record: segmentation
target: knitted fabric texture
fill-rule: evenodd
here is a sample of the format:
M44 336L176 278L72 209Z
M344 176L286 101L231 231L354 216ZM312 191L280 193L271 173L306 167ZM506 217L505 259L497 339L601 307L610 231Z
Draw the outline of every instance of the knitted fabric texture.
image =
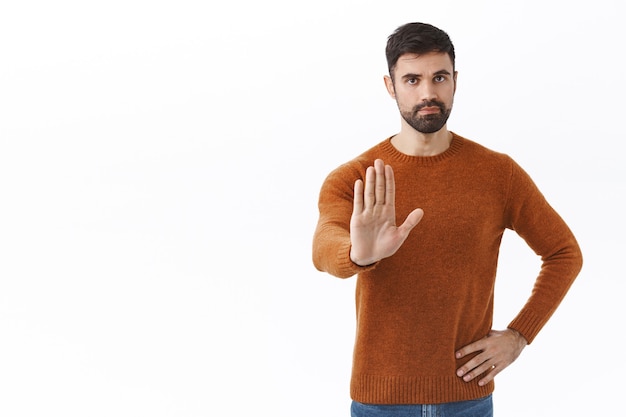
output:
M430 157L409 156L396 150L388 139L331 172L322 185L319 197L319 219L313 241L313 262L317 269L342 278L358 275L356 286L357 331L354 350L350 397L355 401L378 404L427 404L476 399L490 394L494 388L493 382L481 387L477 378L466 384L454 372L470 358L456 359L454 351L486 336L492 327L495 279L500 244L505 229L514 230L543 261L528 301L509 325L531 342L553 313L567 292L582 266L582 254L574 236L562 219L548 203L527 174L507 155L495 152L454 133L450 147L443 153ZM353 202L353 187L356 179L365 177L365 170L379 157L394 169L396 184L396 218L399 225L414 208L424 209L424 216L395 255L363 268L351 262L349 227Z

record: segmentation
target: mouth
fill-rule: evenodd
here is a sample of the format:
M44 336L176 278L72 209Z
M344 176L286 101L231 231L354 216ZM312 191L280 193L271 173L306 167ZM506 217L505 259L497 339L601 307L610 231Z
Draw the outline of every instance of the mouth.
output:
M434 106L430 106L428 107L424 107L417 112L420 114L433 114L440 113L441 111L439 107Z

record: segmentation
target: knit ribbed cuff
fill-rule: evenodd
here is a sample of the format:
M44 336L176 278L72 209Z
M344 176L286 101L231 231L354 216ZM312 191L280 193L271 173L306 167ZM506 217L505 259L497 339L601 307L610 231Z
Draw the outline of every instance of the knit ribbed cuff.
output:
M518 331L526 339L529 345L533 341L539 332L545 324L545 320L535 315L531 312L527 311L522 311L507 327Z
M377 263L365 266L361 266L354 263L350 258L351 242L347 241L348 242L343 243L338 247L337 256L337 266L341 276L347 277L355 275L361 272L367 271L376 268Z

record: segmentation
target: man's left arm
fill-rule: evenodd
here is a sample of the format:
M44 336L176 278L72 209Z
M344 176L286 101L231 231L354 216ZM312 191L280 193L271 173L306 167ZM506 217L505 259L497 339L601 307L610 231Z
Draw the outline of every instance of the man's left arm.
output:
M508 228L516 231L536 254L541 257L542 265L531 294L525 305L504 331L492 330L487 336L460 349L456 353L457 360L472 354L476 355L457 370L457 376L462 377L464 381L470 381L481 375L480 386L488 383L499 373L516 360L526 345L530 344L555 311L569 289L582 267L582 256L580 248L572 232L557 212L550 206L529 176L516 163L512 162L511 171L511 184L507 206L506 224Z

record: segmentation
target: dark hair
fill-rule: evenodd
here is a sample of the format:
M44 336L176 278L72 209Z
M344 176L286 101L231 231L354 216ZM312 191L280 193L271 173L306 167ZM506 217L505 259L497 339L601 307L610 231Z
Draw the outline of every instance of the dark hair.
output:
M386 49L386 55L389 72L389 75L393 78L393 71L400 56L407 53L422 54L433 52L447 53L452 61L453 70L455 66L455 54L454 47L447 33L430 24L416 22L406 24L397 28L388 38Z

